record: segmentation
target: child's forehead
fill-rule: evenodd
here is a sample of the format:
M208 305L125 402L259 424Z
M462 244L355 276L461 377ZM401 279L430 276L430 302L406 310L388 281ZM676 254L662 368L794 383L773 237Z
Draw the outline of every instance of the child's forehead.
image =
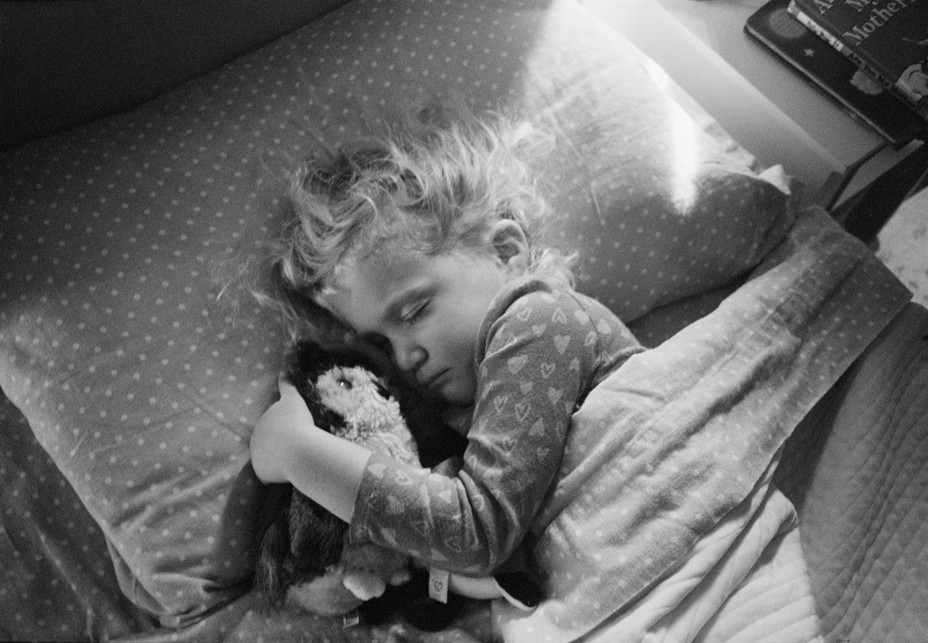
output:
M371 252L344 258L333 268L325 285L316 296L317 302L336 314L350 305L360 302L371 305L386 297L417 271L418 262L414 253L395 254L376 250Z
M345 287L360 277L379 280L389 277L408 269L409 264L427 256L425 251L400 242L395 239L387 239L377 243L371 244L367 247L359 247L353 252L346 255L334 268L329 281L335 287Z
M399 251L395 248L380 248L364 254L355 254L345 258L335 266L325 286L319 293L316 300L331 311L360 303L372 306L379 302L387 302L394 294L408 288L413 284L444 276L451 264L468 265L474 261L490 258L489 252L473 249L461 249L432 253L414 249Z
M397 249L375 248L366 253L347 258L335 266L328 285L337 292L368 291L368 294L384 294L397 288L408 280L412 275L427 273L429 269L431 256L422 250L406 249L399 251Z

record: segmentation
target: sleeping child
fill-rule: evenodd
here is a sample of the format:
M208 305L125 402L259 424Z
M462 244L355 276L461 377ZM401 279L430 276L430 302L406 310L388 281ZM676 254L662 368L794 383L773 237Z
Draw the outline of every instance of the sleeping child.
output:
M399 463L318 429L303 400L289 382L280 382L280 399L259 418L250 442L253 469L264 483L289 483L348 523L352 542L369 541L404 552L431 568L455 572L459 580L492 574L523 552L531 553L534 520L554 485L574 412L589 392L642 347L622 322L604 306L574 290L569 257L544 243L544 225L550 210L536 188L526 160L542 138L534 128L499 117L484 120L431 113L389 136L340 149L306 162L293 173L285 228L273 245L271 268L277 287L264 299L278 308L296 335L308 321L301 316L306 301L323 308L350 328L358 339L383 348L403 374L425 394L440 398L447 406L446 416L467 439L461 468L441 474ZM461 581L450 589L468 593ZM543 580L547 570L535 569Z

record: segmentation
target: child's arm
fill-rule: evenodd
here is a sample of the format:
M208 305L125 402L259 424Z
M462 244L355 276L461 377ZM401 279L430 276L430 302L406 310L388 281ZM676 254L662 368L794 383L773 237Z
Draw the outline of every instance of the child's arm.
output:
M498 298L482 327L474 357L478 370L478 386L462 469L451 478L399 465L377 453L372 454L360 484L350 537L400 549L435 566L476 576L493 573L508 559L534 525L550 518L539 515L559 472L573 413L589 388L640 347L620 321L605 308L566 291L550 289L543 282L530 282L506 298Z
M336 437L316 427L306 404L292 384L280 381L280 398L260 418L251 436L250 446L252 465L258 478L265 483L288 482L342 520L349 523L354 512L355 498L371 452L364 447Z

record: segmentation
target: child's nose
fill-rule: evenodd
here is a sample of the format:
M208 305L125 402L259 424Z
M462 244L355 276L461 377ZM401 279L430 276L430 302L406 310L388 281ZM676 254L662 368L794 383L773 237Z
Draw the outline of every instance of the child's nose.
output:
M394 350L395 354L394 356L397 366L404 371L416 371L427 358L425 350L418 346L409 344L394 344Z

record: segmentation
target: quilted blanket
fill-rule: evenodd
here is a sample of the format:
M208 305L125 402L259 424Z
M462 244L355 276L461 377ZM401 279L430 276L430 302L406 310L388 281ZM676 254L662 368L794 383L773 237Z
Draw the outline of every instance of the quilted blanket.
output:
M803 551L812 574L812 587L827 642L858 641L870 643L923 641L928 630L928 598L924 582L928 575L928 380L928 309L913 303L900 313L802 422L786 446L774 480L793 502L798 512Z

